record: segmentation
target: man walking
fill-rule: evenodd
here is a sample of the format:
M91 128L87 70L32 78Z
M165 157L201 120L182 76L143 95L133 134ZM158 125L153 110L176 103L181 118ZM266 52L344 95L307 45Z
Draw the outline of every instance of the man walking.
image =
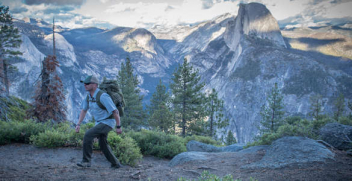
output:
M108 132L116 127L116 133L121 134L122 132L120 124L120 119L119 112L112 100L110 96L106 93L100 92L100 101L106 109L102 109L98 106L97 102L97 96L100 90L98 87L98 79L94 76L89 76L83 81L80 82L83 83L86 90L89 94L83 101L81 106L81 110L78 122L76 128L76 132L80 132L80 125L85 117L88 110L89 109L96 122L94 127L90 129L85 133L83 143L83 158L81 162L77 163L77 166L82 167L91 167L91 158L93 147L93 139L97 137L99 140L99 144L100 148L109 162L111 163L111 168L117 168L122 167L118 160L113 153L110 147L107 142L107 138Z

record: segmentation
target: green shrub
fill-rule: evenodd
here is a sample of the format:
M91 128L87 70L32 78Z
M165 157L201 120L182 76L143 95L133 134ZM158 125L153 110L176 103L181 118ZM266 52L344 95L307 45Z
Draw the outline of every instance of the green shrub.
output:
M211 174L207 171L204 171L198 179L195 180L202 181L233 181L235 180L234 179L232 175L229 174L221 178L213 174ZM186 179L181 177L176 181L192 181L187 179ZM250 177L249 181L257 181L257 180L251 177ZM237 179L235 181L239 181L241 180Z
M341 124L348 125L352 126L352 117L341 117L338 122Z
M335 120L334 120L328 116L326 115L322 115L318 117L318 119L312 121L312 127L314 131L318 131L320 128L329 123L335 122Z
M126 135L123 139L114 132L110 132L107 139L110 146L114 153L118 158L122 164L127 164L133 166L135 166L138 161L142 158L142 153L141 155L140 149L135 141L131 138L127 136Z
M47 129L48 125L47 124L39 123L34 122L36 121L30 120L26 120L23 122L14 121L8 122L0 121L0 144L5 144L13 142L29 143L30 141L30 136L39 134L39 133L43 132Z
M184 139L185 146L189 141L193 140L207 144L213 145L216 146L222 146L221 142L215 140L210 137L201 136L195 135L191 135L193 136L186 136Z
M26 117L26 113L30 106L27 102L21 99L12 96L10 97L4 97L0 98L1 105L3 105L4 106L0 108L5 110L3 111L6 112L7 118L11 121L19 121L21 122L25 121ZM1 115L2 111L0 111L0 118L5 120L5 115Z
M30 138L30 140L35 146L40 147L54 148L59 147L67 146L68 136L67 134L63 132L59 132L58 130L46 130L46 131L37 135L32 135Z
M142 130L138 132L131 131L126 134L138 142L137 143L140 148L141 148L141 152L145 155L151 155L156 156L162 158L172 158L176 155L178 154L186 151L186 147L185 146L184 141L182 138L175 135L170 135L163 132L152 131L146 130Z
M255 141L246 145L245 148L247 148L251 146L265 145L269 145L274 141L280 138L287 136L299 136L308 137L312 139L316 139L318 138L318 134L315 134L313 126L313 122L312 122L308 120L299 120L298 122L297 118L294 122L290 122L290 124L287 123L279 127L277 132L271 133L266 133L260 136L255 138Z
M301 117L297 116L294 116L290 117L285 118L284 122L285 120L285 123L292 125L293 125L301 120Z

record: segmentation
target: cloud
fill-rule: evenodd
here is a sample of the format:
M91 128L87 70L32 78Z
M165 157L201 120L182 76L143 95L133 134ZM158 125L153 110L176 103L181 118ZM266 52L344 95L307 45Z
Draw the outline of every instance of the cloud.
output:
M19 7L15 8L9 11L14 14L18 14L23 13L28 11L28 9L24 7Z
M49 7L43 10L43 13L46 14L56 14L68 12L75 10L76 8L72 6L67 6L59 7L59 8L54 6L53 7Z
M34 5L45 4L49 4L61 6L66 5L77 5L79 6L83 4L84 2L84 0L25 0L22 2L28 5Z
M145 3L141 2L137 3L122 3L122 2L112 5L105 10L103 15L107 21L119 26L140 27L147 28L156 25L166 25L170 26L180 24L194 23L206 20L209 20L217 16L224 14L228 12L237 12L238 7L236 2L225 1L218 1L220 2L205 0L185 0L179 5L171 5L168 3Z

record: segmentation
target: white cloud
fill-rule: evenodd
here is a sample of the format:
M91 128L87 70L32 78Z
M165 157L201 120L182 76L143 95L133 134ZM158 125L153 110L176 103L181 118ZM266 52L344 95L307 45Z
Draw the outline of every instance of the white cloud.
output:
M217 16L230 12L233 14L237 13L237 2L222 2L216 2L210 7L206 9L203 5L203 0L184 0L181 5L171 5L167 3L141 3L143 2L135 3L119 3L111 6L106 9L103 16L107 17L108 21L114 24L119 26L140 27L145 27L155 25L174 25L182 23L194 23L202 21L211 19Z

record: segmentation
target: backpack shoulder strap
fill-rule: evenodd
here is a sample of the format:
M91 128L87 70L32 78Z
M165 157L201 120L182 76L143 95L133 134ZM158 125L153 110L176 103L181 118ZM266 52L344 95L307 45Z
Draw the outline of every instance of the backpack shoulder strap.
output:
M101 90L99 90L96 97L97 104L101 109L106 110L106 107L101 103L100 98L101 96L104 92Z

